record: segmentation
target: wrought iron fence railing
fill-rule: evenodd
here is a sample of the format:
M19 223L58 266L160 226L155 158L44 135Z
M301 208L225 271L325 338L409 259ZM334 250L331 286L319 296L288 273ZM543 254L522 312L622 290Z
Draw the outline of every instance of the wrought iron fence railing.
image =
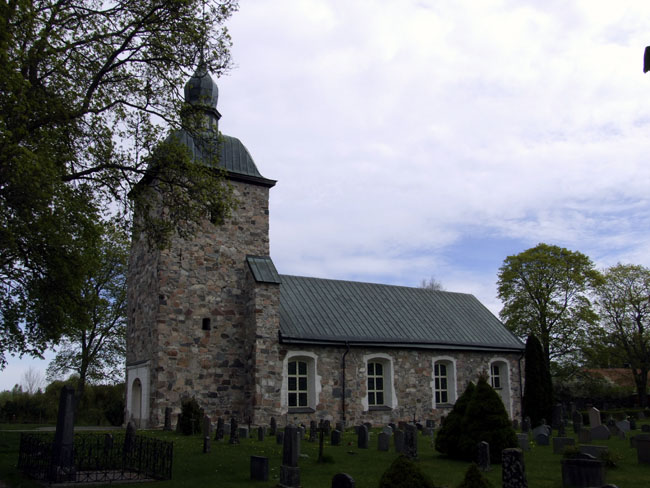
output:
M20 438L19 459L18 468L27 475L36 479L53 483L61 483L118 482L151 479L172 479L173 443L142 436L127 437L123 434L75 434L71 457L69 461L61 461L61 457L54 452L54 434L22 433Z

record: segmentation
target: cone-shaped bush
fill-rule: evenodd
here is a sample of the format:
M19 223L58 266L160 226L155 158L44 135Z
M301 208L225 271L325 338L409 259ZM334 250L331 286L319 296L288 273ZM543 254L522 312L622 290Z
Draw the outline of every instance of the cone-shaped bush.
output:
M502 450L508 448L517 447L517 438L508 415L499 395L488 383L486 377L482 376L478 382L471 400L466 409L463 421L463 428L459 444L460 450L460 458L467 460L474 461L477 455L477 444L482 441L488 442L490 447L490 460L495 463L500 463Z
M472 463L467 470L463 482L456 488L493 488L493 486L487 478L485 477L476 464Z
M523 417L530 417L532 426L540 425L543 418L550 422L552 412L553 402L552 381L543 352L541 344L537 338L533 335L529 335L526 343L525 354L525 386L522 407L522 413Z
M446 418L442 426L435 439L435 446L436 450L453 458L458 458L460 452L458 443L461 437L461 433L463 426L463 421L466 409L470 402L474 394L475 386L471 381L463 393L457 400L453 408Z
M390 467L383 473L379 483L379 488L436 488L430 478L424 473L420 469L415 463L404 456L401 456L394 460Z
M180 427L181 432L185 435L192 435L201 432L201 423L204 413L195 398L187 399L182 401Z

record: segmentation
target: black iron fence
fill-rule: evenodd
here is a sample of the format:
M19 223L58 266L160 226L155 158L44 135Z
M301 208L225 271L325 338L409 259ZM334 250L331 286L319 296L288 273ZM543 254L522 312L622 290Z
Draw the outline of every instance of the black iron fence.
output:
M138 436L128 437L124 434L75 434L71 458L67 461L61 461L62 457L53 452L54 434L21 433L18 468L29 476L49 483L80 483L101 482L105 483L155 479L159 480L172 479L173 442Z

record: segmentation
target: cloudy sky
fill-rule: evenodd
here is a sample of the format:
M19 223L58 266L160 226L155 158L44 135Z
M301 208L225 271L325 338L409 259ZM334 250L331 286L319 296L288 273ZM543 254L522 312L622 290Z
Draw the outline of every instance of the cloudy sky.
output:
M222 132L242 139L264 176L279 181L271 191L271 255L280 273L417 286L422 279L434 277L448 290L472 293L497 315L500 309L495 282L503 258L544 242L584 252L601 268L620 262L650 265L650 75L642 72L643 49L650 43L650 1L563 0L517 1L480 0L420 1L396 0L242 0L240 10L228 23L233 40L234 68L219 80ZM21 366L16 359L0 376L0 390L21 381Z

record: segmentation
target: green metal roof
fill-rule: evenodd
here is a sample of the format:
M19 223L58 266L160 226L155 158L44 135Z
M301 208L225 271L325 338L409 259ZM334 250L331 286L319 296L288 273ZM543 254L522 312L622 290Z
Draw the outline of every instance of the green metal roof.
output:
M218 162L218 167L225 169L229 177L233 179L246 181L269 187L273 187L277 181L264 178L260 173L248 150L238 138L220 134L218 138L213 138L202 141L197 141L187 132L183 130L173 131L172 136L188 147L194 160L206 164L210 163L217 147L219 151Z
M257 282L270 283L274 283L278 284L282 282L273 263L269 256L256 256L248 255L246 259L254 278Z
M387 285L280 275L281 282L280 315L280 337L282 342L309 344L342 344L347 342L353 345L470 350L511 351L522 352L525 346L485 307L472 295L466 294Z

